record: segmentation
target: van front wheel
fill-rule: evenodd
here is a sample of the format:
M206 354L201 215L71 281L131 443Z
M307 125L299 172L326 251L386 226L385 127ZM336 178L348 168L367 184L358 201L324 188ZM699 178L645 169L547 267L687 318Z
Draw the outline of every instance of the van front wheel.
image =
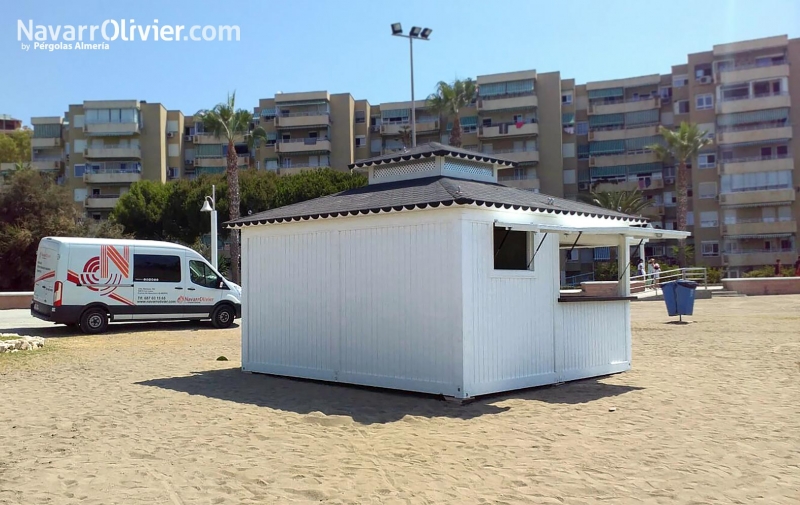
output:
M95 334L105 332L109 323L107 314L103 309L97 308L93 308L85 311L81 316L80 327L84 333Z
M215 309L212 315L212 322L215 327L220 329L229 328L233 324L235 317L235 313L232 307L226 304L220 306Z

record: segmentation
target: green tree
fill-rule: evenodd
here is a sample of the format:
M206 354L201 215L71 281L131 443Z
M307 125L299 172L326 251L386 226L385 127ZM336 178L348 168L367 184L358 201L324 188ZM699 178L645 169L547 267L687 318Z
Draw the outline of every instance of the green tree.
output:
M31 143L32 131L27 128L0 135L0 163L10 163L27 162L31 161Z
M687 225L688 203L688 181L689 177L687 165L698 154L701 149L711 143L706 131L700 131L697 125L682 122L678 129L673 131L662 126L658 130L664 139L664 143L649 146L657 155L660 160L665 162L674 161L677 165L676 181L677 203L677 230L686 231ZM686 249L684 248L679 251L678 261L681 266L686 266ZM684 245L685 239L681 239L680 244Z
M120 197L119 201L111 213L111 218L116 222L122 225L126 233L134 234L139 239L164 240L169 238L165 230L164 220L166 215L165 210L171 194L176 185L172 184L164 184L160 182L146 180L131 185L129 191Z
M336 193L365 185L368 180L363 175L341 172L330 169L305 171L278 179L274 207L279 207L311 199Z
M449 145L460 148L462 144L461 137L460 110L470 105L477 96L477 87L475 81L469 78L464 80L457 79L451 84L441 81L437 84L436 92L430 95L427 100L427 108L440 117L445 124L452 119L453 124L449 139Z
M399 132L400 139L404 146L408 148L412 147L412 132L408 125L404 125Z
M640 215L641 211L651 205L651 201L645 199L639 190L632 191L594 192L580 195L579 198L586 203L598 206L603 208L620 212L631 215Z
M0 194L0 262L4 266L0 278L0 291L32 291L35 270L36 254L40 240L47 236L79 236L117 238L122 236L121 227L112 222L108 223L100 223L84 219L74 204L71 193L65 188L56 184L52 175L24 168L13 172Z
M227 175L229 206L229 218L232 220L240 218L240 204L241 198L239 180L238 162L235 146L237 140L244 140L253 145L261 140L266 141L266 132L260 126L250 130L252 119L252 113L244 109L236 109L235 92L229 95L226 102L218 104L212 109L198 111L195 118L203 124L204 130L227 143ZM232 265L231 278L235 283L240 283L240 274L238 266L238 260L240 253L239 234L235 231L230 234Z

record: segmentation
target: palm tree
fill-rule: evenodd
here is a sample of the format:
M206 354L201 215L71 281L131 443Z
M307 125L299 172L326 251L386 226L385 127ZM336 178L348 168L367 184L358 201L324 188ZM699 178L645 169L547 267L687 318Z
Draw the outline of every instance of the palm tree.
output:
M412 147L412 133L410 128L406 125L404 125L399 132L400 139L403 144L404 148L408 148Z
M701 149L711 143L706 131L700 131L697 125L682 122L679 128L674 131L661 126L658 131L664 137L664 143L649 146L662 162L672 160L677 163L676 185L677 195L677 229L686 232L688 208L688 172L687 165L690 160L695 157ZM681 267L686 265L687 250L684 243L684 239L681 239L678 251L678 260Z
M259 140L266 139L266 131L259 126L250 131L252 119L252 113L244 109L235 109L235 92L228 95L226 102L218 104L212 109L199 110L195 115L195 119L202 124L205 131L212 134L217 138L227 142L227 159L226 157L229 207L229 219L234 220L240 218L240 205L241 200L238 169L238 159L234 143L245 141L250 145L255 146ZM240 283L239 259L240 253L240 244L238 230L231 230L230 241L231 267L232 282Z
M585 194L579 195L579 198L586 203L598 206L607 209L631 215L639 215L641 211L651 205L651 201L644 198L641 192L637 190L631 191L597 192L592 191L590 194Z
M477 87L475 81L469 78L462 80L456 79L451 85L441 80L437 85L436 92L428 97L426 107L445 121L453 120L453 125L449 139L449 145L456 147L461 147L461 137L460 110L470 105L475 99L477 95Z

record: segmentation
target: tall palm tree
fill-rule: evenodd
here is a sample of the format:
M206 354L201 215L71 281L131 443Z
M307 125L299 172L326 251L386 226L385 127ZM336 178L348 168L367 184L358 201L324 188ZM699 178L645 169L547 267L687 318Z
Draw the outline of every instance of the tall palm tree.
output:
M250 131L252 119L252 113L244 109L235 109L235 92L228 95L226 102L217 104L213 109L206 109L198 111L194 116L197 122L202 123L205 131L212 134L217 138L227 142L226 172L228 185L229 213L229 219L234 220L240 218L240 208L241 200L238 169L238 159L235 147L236 142L246 142L250 145L256 145L260 139L266 139L266 131L259 126ZM231 275L233 282L240 283L239 259L240 255L240 247L239 234L237 230L231 230L230 241L231 267Z
M469 78L462 80L456 79L451 85L441 80L437 85L436 92L428 97L426 107L445 121L453 120L453 126L449 138L449 145L456 147L461 147L461 137L460 110L470 105L475 99L477 95L477 89L476 82Z
M662 162L672 160L677 163L676 183L677 201L677 230L686 231L687 225L688 203L688 180L689 176L687 166L688 162L697 155L700 150L711 143L706 131L700 131L697 125L682 122L679 128L673 131L662 126L658 130L664 139L664 143L649 146ZM687 251L682 238L678 252L678 260L681 267L685 266Z
M651 201L645 199L640 191L635 190L631 191L593 192L589 194L582 194L578 197L586 203L598 206L603 208L620 212L631 215L639 215L641 211L651 205Z

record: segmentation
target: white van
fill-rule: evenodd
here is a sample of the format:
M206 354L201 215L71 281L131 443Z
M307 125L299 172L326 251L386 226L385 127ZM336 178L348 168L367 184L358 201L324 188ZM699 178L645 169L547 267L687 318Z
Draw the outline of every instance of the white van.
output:
M235 319L241 317L241 287L225 279L196 251L173 243L152 241L51 237L45 237L40 242L37 255L34 294L30 312L33 316L50 322L79 326L85 333L100 333L106 330L109 322L141 320L193 320L210 319L217 328L228 328Z

